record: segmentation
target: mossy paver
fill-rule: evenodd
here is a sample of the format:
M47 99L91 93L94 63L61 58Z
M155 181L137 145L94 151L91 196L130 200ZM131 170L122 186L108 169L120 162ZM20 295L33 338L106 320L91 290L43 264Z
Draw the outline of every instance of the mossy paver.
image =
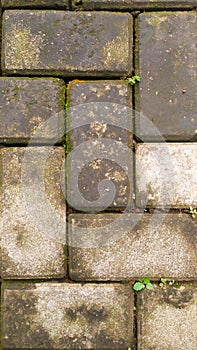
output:
M71 82L68 87L68 105L67 130L71 130L68 135L69 150L75 152L70 154L72 158L68 160L68 199L71 205L77 209L90 211L103 209L107 207L115 209L133 206L133 191L132 146L133 116L131 107L132 103L132 93L131 89L125 81L103 81ZM99 188L102 180L108 181L103 189ZM112 181L116 189L116 193L112 195L113 189L110 185ZM109 203L105 205L104 195ZM78 192L76 184L77 182L81 197ZM82 171L78 174L79 168Z
M189 208L189 206L197 207L197 187L196 170L197 148L197 143L148 143L146 144L137 144L136 161L136 197L137 205L144 208L146 207L171 208Z
M52 283L48 282L39 284L27 283L20 284L14 283L5 283L3 289L3 348L16 349L46 349L48 348L59 349L127 349L131 344L133 337L133 294L131 286L118 284L92 284Z
M197 244L197 239L195 222L188 214L158 214L154 215L146 214L73 214L69 216L69 234L70 264L69 275L74 280L94 280L102 281L111 280L116 281L134 279L141 277L149 276L153 279L159 280L162 276L172 279L186 279L194 280L197 276L196 272L197 260L196 254Z
M1 0L2 6L4 8L37 8L41 7L58 8L68 9L69 5L69 0Z
M150 350L154 349L161 350L178 350L186 349L195 350L197 347L197 339L196 335L197 327L197 289L196 285L187 285L180 283L178 288L172 287L166 287L162 288L154 286L153 291L144 290L138 293L138 350Z
M190 8L195 6L197 1L193 0L165 0L167 1L159 0L105 0L72 0L72 5L74 9L95 10L105 9L110 10L125 10L123 9L130 10L134 9L155 8L159 8L163 9L168 8Z
M120 76L131 73L132 67L132 16L128 14L101 12L103 13L83 12L85 13L63 11L25 10L8 10L4 12L3 21L3 38L2 61L2 71L7 74L37 75L90 76Z
M146 123L138 117L136 125L136 134L138 138L150 140L159 140L161 134L166 140L191 141L197 140L197 121L196 114L197 104L196 91L197 87L196 78L196 38L197 34L196 29L197 16L195 12L169 12L141 14L138 21L137 36L137 43L139 50L138 71L142 81L136 89L136 108L148 119ZM159 131L155 130L148 122L149 120Z
M26 143L33 137L33 143L37 142L48 143L53 140L52 134L50 138L48 127L46 127L45 133L41 131L41 126L51 117L58 118L56 131L57 137L57 141L61 139L64 134L64 123L63 112L65 100L65 86L63 80L50 78L45 79L41 78L22 78L0 77L0 118L1 122L0 135L0 142L9 143Z
M63 196L64 178L62 172L62 167L64 159L64 149L55 147L33 147L19 148L1 148L2 162L2 223L1 234L2 238L1 242L2 250L2 267L1 276L6 279L31 278L44 278L61 277L65 276L66 271L65 256L65 244L66 228L65 219L66 211L64 194Z

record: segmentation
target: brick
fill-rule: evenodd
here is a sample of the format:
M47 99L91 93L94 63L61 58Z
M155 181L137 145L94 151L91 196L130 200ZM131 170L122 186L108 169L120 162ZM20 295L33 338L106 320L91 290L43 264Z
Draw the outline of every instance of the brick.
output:
M196 324L197 318L197 290L196 285L180 285L179 288L172 287L170 288L160 288L155 286L153 291L149 291L145 290L138 293L138 350L150 350L154 349L161 350L169 350L173 349L175 350L186 349L195 350L197 347L197 339L196 334L197 328Z
M136 184L137 190L136 196L137 206L145 208L146 207L171 208L189 208L189 206L197 207L197 189L196 170L197 148L197 143L149 143L147 144L138 144L136 155Z
M196 5L196 0L165 0L167 1L159 0L149 0L145 1L141 0L72 0L72 5L74 9L97 10L121 10L126 9L126 10L150 8L159 8L163 9L168 8L191 8Z
M3 30L4 34L3 39L2 69L5 74L38 75L89 76L101 76L105 77L112 76L120 76L131 73L132 68L132 56L131 52L132 42L132 16L128 14L112 13L98 13L86 12L82 13L76 12L33 10L30 11L8 10L4 12L3 21Z
M133 336L133 293L131 287L127 285L115 284L84 284L86 285L67 283L43 283L37 284L26 283L21 284L13 283L11 284L5 283L3 289L3 348L8 349L46 349L50 348L57 349L126 349L130 346Z
M54 147L40 147L16 148L1 148L2 166L2 230L1 234L2 238L1 244L2 248L2 265L1 276L6 279L33 278L41 278L64 277L66 272L65 249L66 224L65 215L66 211L65 204L65 200L62 191L64 184L64 178L60 179L62 163L64 160L64 152L63 148Z
M197 277L196 271L197 263L196 251L197 247L197 233L194 220L188 214L158 214L154 215L146 214L73 214L69 216L69 275L72 280L87 281L95 280L102 281L117 281L134 279L147 276L154 280L158 280L162 277L173 279L179 279L192 280Z
M51 117L58 118L57 125L57 140L61 140L64 133L64 126L63 113L59 113L64 109L65 97L65 89L63 80L49 78L45 79L41 78L22 78L0 77L0 115L1 121L0 138L0 142L9 143L26 143L33 137L33 142L48 143L53 141L52 135L50 138L48 129L47 127L45 133L37 131L41 129L41 125Z
M138 62L138 70L141 77L141 81L136 90L136 109L142 113L147 119L146 121L139 114L136 123L136 136L144 140L160 140L162 135L165 140L192 141L197 140L197 122L196 113L197 105L196 90L197 86L196 81L196 24L197 18L195 12L164 12L160 13L154 13L141 14L139 18L137 32L137 37L139 53Z
M92 211L93 210L101 210L107 207L115 209L124 208L128 205L132 207L133 180L132 157L132 109L130 108L132 99L132 91L126 82L118 81L74 82L69 85L68 92L69 100L68 98L69 113L67 123L69 131L69 149L74 152L74 158L68 159L68 181L69 203L76 209ZM113 196L109 181L113 182L117 192ZM99 185L102 180L108 181L103 190L99 189ZM106 195L109 200L108 206L105 203L104 196ZM81 169L79 176L76 172ZM75 184L78 179L78 185Z
M68 9L69 1L69 0L26 0L1 0L2 6L4 8L37 8L41 7L58 8Z

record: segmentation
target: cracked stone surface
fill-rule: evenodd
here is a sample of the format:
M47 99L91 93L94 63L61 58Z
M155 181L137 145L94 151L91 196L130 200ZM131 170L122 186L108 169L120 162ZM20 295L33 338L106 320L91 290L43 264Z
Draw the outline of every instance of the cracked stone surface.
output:
M188 279L192 280L197 277L196 273L197 259L196 255L197 243L197 233L195 221L187 214L156 214L154 215L146 214L73 214L69 216L69 247L70 255L69 275L74 280L96 280L100 281L104 280L127 280L148 276L153 279L158 280L163 276L170 279Z
M138 344L139 350L150 350L154 349L161 350L175 350L186 349L195 350L197 347L197 339L196 335L197 327L197 290L196 285L189 285L180 283L178 288L172 287L168 287L160 288L155 285L153 291L144 290L138 293Z
M13 284L5 283L3 290L3 348L15 349L16 348L25 349L29 348L40 349L52 348L59 349L127 349L133 340L133 292L131 286L118 284L88 284L52 283L34 283Z
M132 42L132 16L128 14L114 13L101 13L83 12L85 13L63 11L31 10L27 11L11 10L6 10L3 16L3 37L2 60L2 69L4 73L11 74L15 73L23 75L46 74L44 75L83 76L97 76L101 77L114 76L120 76L126 74L130 74L132 70L132 56L131 52Z
M6 279L33 278L41 278L64 277L66 273L65 248L66 225L65 218L66 214L65 199L63 193L65 182L62 171L62 167L64 159L64 152L63 148L43 147L37 147L19 148L14 147L1 149L2 168L2 230L1 235L2 259L1 276Z

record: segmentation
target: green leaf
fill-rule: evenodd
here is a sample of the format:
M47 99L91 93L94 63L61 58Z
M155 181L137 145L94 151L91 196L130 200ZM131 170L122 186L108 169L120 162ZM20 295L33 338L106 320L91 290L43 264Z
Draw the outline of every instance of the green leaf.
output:
M159 283L159 286L162 287L164 286L164 283L160 282L162 283Z
M166 283L167 279L165 278L161 278L161 281L164 285Z
M150 278L144 278L144 282L145 284L149 284L150 282Z
M136 81L140 82L141 79L140 76L136 75L135 78Z
M151 290L153 290L153 286L152 283L148 283L147 285L146 283L146 289Z
M138 278L138 281L142 283L144 283L144 278Z
M133 287L133 288L135 291L139 291L143 289L144 288L145 288L144 284L140 282L136 282Z

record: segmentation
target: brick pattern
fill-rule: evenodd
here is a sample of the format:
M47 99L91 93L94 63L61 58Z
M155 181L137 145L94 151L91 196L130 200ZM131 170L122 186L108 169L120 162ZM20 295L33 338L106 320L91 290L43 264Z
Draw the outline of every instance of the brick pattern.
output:
M165 1L121 0L2 0L2 55L0 85L0 216L2 293L1 314L1 349L76 349L109 350L113 349L164 350L196 349L196 305L197 237L195 209L197 205L196 160L197 156L196 81L196 0ZM133 291L134 281L148 276L153 282L153 290L144 289L137 293ZM139 74L142 80L133 86L128 84L128 78ZM166 278L161 286L160 278Z

